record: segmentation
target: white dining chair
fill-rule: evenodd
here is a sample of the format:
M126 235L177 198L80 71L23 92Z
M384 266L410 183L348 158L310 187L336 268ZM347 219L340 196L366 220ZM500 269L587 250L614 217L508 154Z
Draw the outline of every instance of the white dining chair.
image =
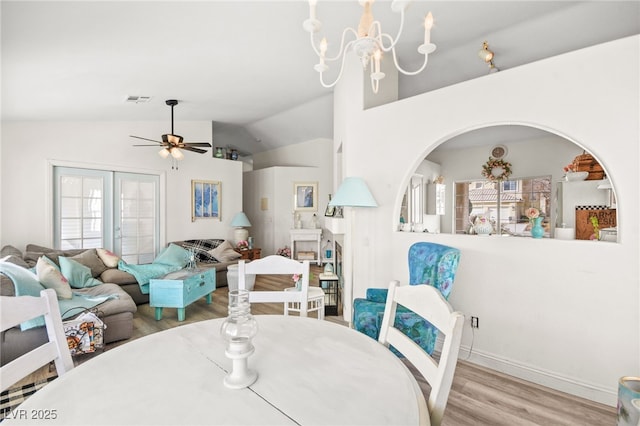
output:
M298 290L294 287L288 288L283 291L272 291L252 290L249 295L250 303L284 303L284 315L289 315L289 312L299 312L300 316L307 317L309 311L317 311L319 319L324 319L324 293L320 287L309 287L310 266L307 260L301 262L277 255L272 255L246 263L241 259L238 264L238 289L246 289L246 275L262 275L266 274L283 275L289 275L298 274L302 276L300 289Z
M437 289L428 285L408 285L400 286L398 281L392 281L390 284L379 337L378 341L386 346L391 345L411 362L432 387L427 402L431 426L437 426L441 424L454 376L461 341L464 316L461 312L454 312L451 306ZM433 358L409 337L394 327L396 308L398 303L419 315L439 330L444 336L444 341L440 357L438 361Z
M40 292L40 297L28 296L11 297L7 296L0 296L0 328L2 332L26 321L43 316L48 336L48 342L41 345L10 362L0 367L0 375L1 391L5 390L23 378L52 361L54 361L58 377L75 368L68 348L56 295L54 289L47 289Z

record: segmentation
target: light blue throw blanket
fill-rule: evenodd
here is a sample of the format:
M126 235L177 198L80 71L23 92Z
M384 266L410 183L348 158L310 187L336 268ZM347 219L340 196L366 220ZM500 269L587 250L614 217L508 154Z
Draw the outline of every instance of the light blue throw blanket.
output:
M149 294L149 280L162 277L169 273L182 269L189 261L192 254L182 247L175 244L171 244L161 251L151 264L129 264L122 260L118 261L118 269L122 270L129 273L135 277L139 284L142 294Z
M143 264L139 265L135 264L128 264L120 259L118 265L118 269L129 273L135 277L139 284L141 292L144 294L149 294L149 283L150 279L159 278L171 272L182 269L182 266L157 263Z
M37 275L29 270L10 262L6 262L3 257L0 261L0 272L13 281L16 296L29 296L40 297L40 292L46 288L38 280ZM84 295L74 292L71 299L58 299L59 308L63 319L69 318L75 316L82 310L91 308L107 300L118 297L117 295L95 296ZM44 318L43 316L21 323L21 331L45 325Z

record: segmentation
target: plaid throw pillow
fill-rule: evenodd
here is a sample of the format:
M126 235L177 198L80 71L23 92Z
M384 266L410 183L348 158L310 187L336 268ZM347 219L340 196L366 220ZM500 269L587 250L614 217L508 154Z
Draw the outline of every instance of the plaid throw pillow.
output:
M195 253L196 261L206 263L218 263L214 256L210 255L209 251L217 247L226 240L220 239L199 239L197 240L186 240L178 244L186 249L193 249Z

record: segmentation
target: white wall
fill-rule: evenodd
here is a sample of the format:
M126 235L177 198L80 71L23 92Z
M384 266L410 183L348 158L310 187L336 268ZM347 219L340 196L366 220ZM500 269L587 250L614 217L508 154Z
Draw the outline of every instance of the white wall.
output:
M81 166L146 173L164 173L166 189L166 220L163 231L165 242L193 238L232 238L232 229L228 225L234 213L242 209L242 162L212 158L211 152L200 154L185 152L185 158L179 164L179 170L171 170L170 161L160 158L157 147L133 147L133 143L142 143L127 135L136 135L156 139L166 132L166 122L2 122L1 192L2 212L0 231L0 245L10 244L22 249L29 243L51 245L50 179L47 175L48 163L53 160ZM222 181L221 220L205 219L191 222L191 179L204 180ZM179 122L180 131L186 140L211 141L211 122Z
M245 172L244 199L245 210L252 224L255 217L258 227L252 226L251 233L257 239L255 243L263 249L263 254L275 254L276 250L290 244L289 231L293 226L293 182L318 182L318 209L316 213L321 227L324 227L324 212L329 200L329 194L333 193L333 140L320 138L258 153L253 156L253 171ZM303 212L301 216L305 226L309 226L313 213ZM260 198L269 198L269 209L265 211L261 209ZM327 232L325 239L331 238Z
M386 287L390 279L408 280L406 252L415 241L434 241L462 249L462 259L450 301L457 310L480 318L480 327L474 334L472 361L615 406L618 379L625 375L640 375L639 204L639 65L640 37L636 36L559 56L367 110L361 111L361 87L354 87L352 96L343 96L348 77L334 94L341 116L334 119L337 136L343 144L344 175L364 177L379 205L378 209L359 209L351 238L353 242L355 297L363 297L367 286ZM413 171L426 155L441 143L467 130L499 124L523 124L547 130L585 147L600 160L617 190L620 242L602 244L550 239L490 238L448 234L430 235L395 232L402 194ZM462 344L468 349L473 339L467 324Z
M252 224L249 234L254 237L256 246L261 247L263 255L275 254L278 249L287 246L291 246L289 230L294 227L293 215L294 211L294 182L318 182L318 210L314 212L300 212L304 228L311 228L313 215L315 213L322 228L324 224L324 211L327 206L331 180L331 170L323 169L316 167L271 167L250 172L245 172L244 209ZM266 198L268 203L268 210L261 210L261 198ZM300 248L304 248L305 243L301 243ZM308 249L314 248L310 245Z

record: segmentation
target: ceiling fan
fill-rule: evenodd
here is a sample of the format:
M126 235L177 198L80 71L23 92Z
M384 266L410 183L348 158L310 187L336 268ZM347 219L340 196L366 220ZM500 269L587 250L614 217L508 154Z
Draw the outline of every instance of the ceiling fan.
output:
M132 135L129 136L131 137L156 143L153 145L133 145L136 146L160 146L163 148L159 151L159 155L166 159L170 155L177 160L181 160L184 156L180 150L186 150L202 154L208 152L205 150L197 147L211 147L212 145L206 142L184 142L183 137L175 134L174 131L174 122L173 109L179 102L173 98L164 102L171 107L171 134L162 134L162 141L160 141Z

